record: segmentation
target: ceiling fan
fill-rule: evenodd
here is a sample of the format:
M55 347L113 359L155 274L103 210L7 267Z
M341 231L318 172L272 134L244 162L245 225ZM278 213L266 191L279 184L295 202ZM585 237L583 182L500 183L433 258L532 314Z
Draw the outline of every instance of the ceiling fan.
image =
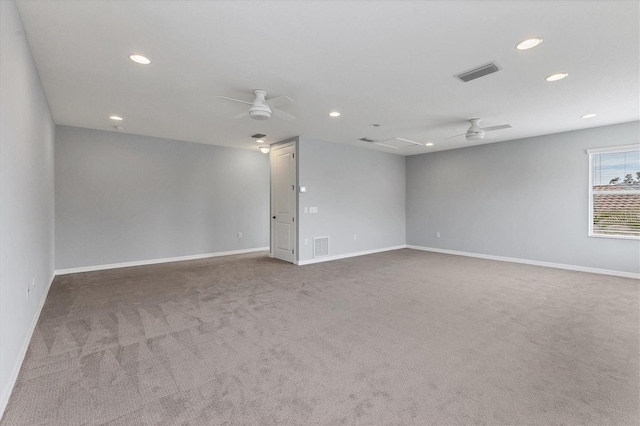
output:
M249 115L252 119L261 120L266 120L270 118L272 114L277 117L287 120L292 120L296 117L277 108L276 107L294 102L293 100L287 96L282 96L270 99L266 99L267 93L265 90L257 89L252 91L256 98L251 102L222 96L218 96L218 98L250 105L251 107L247 110L233 117L234 118L241 118Z
M510 128L513 126L507 124L485 127L480 127L480 118L474 118L469 120L470 126L465 133L460 134L449 137L443 140L450 139L464 135L468 141L474 141L481 140L485 138L485 132L489 131L493 131Z

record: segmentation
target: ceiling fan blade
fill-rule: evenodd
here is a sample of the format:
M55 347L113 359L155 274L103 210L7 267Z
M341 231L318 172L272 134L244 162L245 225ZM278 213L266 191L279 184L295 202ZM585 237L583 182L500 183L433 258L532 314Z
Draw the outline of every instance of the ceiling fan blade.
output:
M443 139L441 140L447 140L462 136L466 135L466 133L463 133L459 134Z
M276 108L272 108L272 112L276 117L287 120L294 120L296 117L290 114Z
M218 98L232 101L246 104L251 105L252 105L252 102L249 102L237 99L227 97L223 96L217 96Z
M488 131L492 131L504 129L511 128L512 126L508 124L504 124L502 125L492 126L483 128L483 130Z
M245 117L249 115L249 110L246 110L237 115L231 118L235 119L239 119Z
M293 103L293 100L287 96L280 96L280 97L269 99L267 101L269 105L273 108L281 106L289 103Z

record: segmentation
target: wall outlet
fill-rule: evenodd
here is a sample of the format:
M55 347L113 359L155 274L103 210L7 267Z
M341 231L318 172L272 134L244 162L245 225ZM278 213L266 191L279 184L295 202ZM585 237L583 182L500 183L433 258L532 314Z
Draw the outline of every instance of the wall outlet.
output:
M35 276L33 276L32 279L31 288L34 289L35 289L36 282L35 280Z
M243 233L242 232L238 232L238 238L243 238Z
M309 212L309 208L308 207L304 207L304 213L308 213Z
M309 210L310 213L318 213L318 207L310 207Z
M436 232L436 238L440 238L441 236L440 232Z
M357 240L357 234L354 234L353 237L354 240Z
M304 240L304 244L305 246L309 244L309 241L306 237Z

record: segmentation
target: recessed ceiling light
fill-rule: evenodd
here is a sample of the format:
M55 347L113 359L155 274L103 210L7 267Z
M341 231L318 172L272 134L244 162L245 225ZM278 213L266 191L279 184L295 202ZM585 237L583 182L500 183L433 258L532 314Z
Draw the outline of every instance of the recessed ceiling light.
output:
M568 73L562 72L558 73L556 73L548 76L546 79L546 81L553 82L553 81L557 81L563 79L568 76Z
M435 144L431 142L424 144L427 146L432 146Z
M141 55L135 54L131 55L130 54L130 59L136 63L145 65L150 64L151 61L146 57Z
M108 117L112 120L118 121L122 121L123 119L122 117L114 115L112 115Z
M544 41L543 40L542 38L530 38L522 41L515 47L519 50L527 50L537 46Z
M260 149L259 150L264 154L266 154L270 152L270 147L268 146L262 146L258 148Z
M334 111L332 112L331 112L328 114L332 117L339 117L341 115L340 112Z
M375 128L380 127L380 124L371 124L370 127Z
M261 139L257 139L256 142L259 143L264 143L264 140Z
M592 118L597 116L597 114L593 113L588 113L590 114L586 114L582 116L581 117L581 118L586 119Z

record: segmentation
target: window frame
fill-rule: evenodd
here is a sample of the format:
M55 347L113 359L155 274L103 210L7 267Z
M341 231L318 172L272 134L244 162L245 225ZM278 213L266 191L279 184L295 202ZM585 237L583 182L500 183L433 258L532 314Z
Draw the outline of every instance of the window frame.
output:
M593 160L594 154L613 153L635 151L640 151L640 144L633 144L631 145L617 146L611 147L590 149L586 150L588 157L588 177L589 175L588 184L588 189L589 193L588 200L588 210L589 214L588 219L588 237L599 238L634 240L640 240L640 236L605 234L598 234L593 232Z

